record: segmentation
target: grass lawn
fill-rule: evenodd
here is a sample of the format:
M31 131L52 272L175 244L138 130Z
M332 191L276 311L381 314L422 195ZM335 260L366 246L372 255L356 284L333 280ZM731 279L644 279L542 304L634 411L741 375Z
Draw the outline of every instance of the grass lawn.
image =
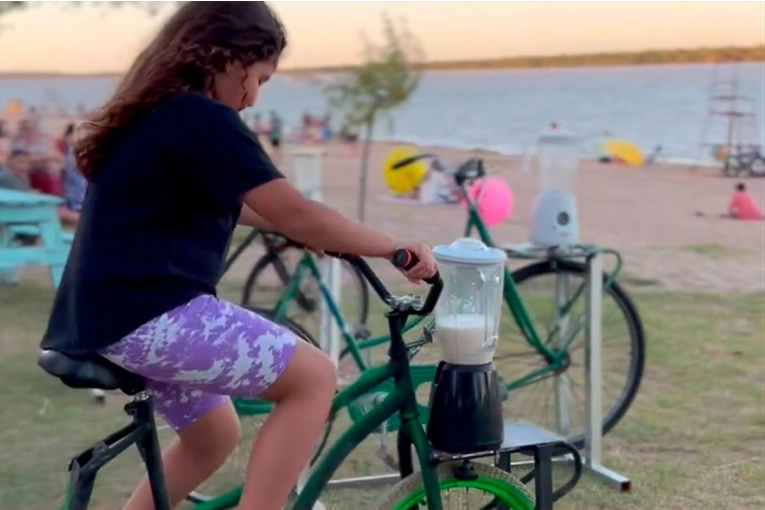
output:
M648 356L643 384L632 409L605 441L605 464L633 480L633 494L618 494L587 476L555 509L604 509L721 510L760 509L765 505L765 295L702 295L641 290L633 295L643 319L648 345ZM3 389L0 416L0 510L54 509L61 501L68 458L127 421L121 410L123 398L111 395L103 408L90 404L87 392L70 390L41 371L34 362L53 293L47 281L29 273L18 288L0 288L0 385ZM108 466L98 478L93 508L115 510L141 474L138 455L132 451ZM379 499L381 489L332 491L322 501L334 510L359 510ZM379 472L383 466L374 454L377 444L370 440L344 463L342 475L357 476Z

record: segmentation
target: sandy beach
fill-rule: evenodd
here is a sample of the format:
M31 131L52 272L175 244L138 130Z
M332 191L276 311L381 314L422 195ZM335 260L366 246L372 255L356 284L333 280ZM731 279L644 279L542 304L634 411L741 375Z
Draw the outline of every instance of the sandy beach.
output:
M639 169L608 165L586 160L581 165L576 187L580 226L580 241L615 248L623 255L625 264L622 275L641 285L655 289L721 292L760 292L765 290L765 222L744 222L718 218L726 209L736 180L723 178L717 169L700 169L693 172L688 166L662 165ZM459 206L401 205L390 200L382 174L382 161L392 145L380 143L373 146L369 178L367 223L401 238L436 244L450 241L461 236L466 216ZM523 159L492 153L465 152L435 147L419 147L424 152L438 152L446 161L459 162L475 155L483 156L490 172L503 178L514 189L516 209L508 220L491 230L497 244L518 243L527 241L534 200L538 190L537 173L523 171ZM324 202L354 218L356 213L359 184L360 160L348 146L332 145L325 148L322 194ZM765 179L747 179L748 189L761 208L765 205ZM289 155L285 154L281 164L289 177L291 165Z
M585 159L581 162L576 184L581 242L613 248L621 253L625 263L622 275L642 287L657 289L720 292L765 292L765 222L746 222L718 218L726 211L736 180L723 178L719 169L663 164L642 168L608 165ZM398 238L435 244L449 242L461 236L465 226L466 216L460 206L405 204L392 198L383 179L383 160L394 144L375 143L371 151L366 222ZM490 173L505 179L515 194L515 207L511 217L491 230L496 245L526 242L538 185L538 174L533 171L525 172L523 158L482 151L461 151L449 148L420 146L419 151L438 153L445 161L458 163L474 156L482 156ZM362 148L337 143L318 146L326 152L323 161L322 194L324 202L351 217L356 218ZM765 178L746 179L749 192L761 209L765 208ZM227 277L244 278L255 259L255 253L245 254ZM278 165L288 177L292 177L291 151L301 147L286 145ZM61 132L69 119L46 118L48 134ZM6 127L12 128L16 119L6 119Z

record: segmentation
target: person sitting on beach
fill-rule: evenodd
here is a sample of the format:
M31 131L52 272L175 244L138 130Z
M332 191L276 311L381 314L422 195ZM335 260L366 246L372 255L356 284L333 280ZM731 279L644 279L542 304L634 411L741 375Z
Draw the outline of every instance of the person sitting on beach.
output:
M262 115L259 113L255 113L252 125L251 130L257 138L264 135L268 133L265 125L262 119Z
M41 133L35 130L34 125L29 119L24 119L19 124L17 133L12 142L12 149L17 150L22 150L28 154L32 167L42 166L52 158L56 158L51 146L50 148Z
M31 186L29 176L29 172L31 167L29 155L23 150L16 149L11 152L5 165L0 165L0 188L8 189L18 191L31 191Z
M42 192L35 188L32 176L32 172L31 159L25 151L16 149L11 154L6 165L0 167L0 188L24 192ZM66 225L76 225L79 220L79 212L72 209L72 205L70 204L59 207L58 212L59 221Z
M744 220L763 220L765 217L759 210L753 199L746 190L746 187L744 183L737 184L729 205L729 210L726 216L733 219Z
M645 158L644 166L649 166L657 164L662 154L663 148L661 145L657 145L649 155Z
M61 184L62 196L65 201L65 205L59 210L59 216L62 223L69 225L78 225L80 218L80 214L84 200L87 188L87 181L78 170L74 156L73 149L76 127L74 124L70 124L65 131L63 140L64 156L64 166L61 175Z
M281 148L283 133L283 120L275 111L271 111L270 116L270 130L268 136L271 146L274 152L274 159L277 164L280 160Z

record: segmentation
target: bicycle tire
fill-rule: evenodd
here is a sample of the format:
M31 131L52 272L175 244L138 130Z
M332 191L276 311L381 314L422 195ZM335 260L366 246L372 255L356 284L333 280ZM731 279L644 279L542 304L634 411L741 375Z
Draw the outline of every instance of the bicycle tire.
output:
M474 488L494 497L491 506L482 506L488 509L519 510L535 510L535 498L529 489L510 473L489 465L480 463L472 463L472 476L466 479L459 479L455 474L455 467L460 466L461 462L456 463L442 464L437 467L437 474L442 492L451 488ZM417 472L402 480L386 494L375 510L413 510L417 508L426 508L418 505L423 501L424 493L424 487L421 472Z
M309 332L304 329L301 325L287 318L277 322L296 334L300 339L320 350L320 347L318 343ZM332 428L332 423L328 421L321 438L311 460L311 464L317 459L326 445ZM210 495L195 490L184 499L189 502L196 504L207 502L214 500L217 496ZM275 322L272 318L272 312L265 309L254 307L247 308L256 313L262 317Z
M645 342L643 325L634 303L623 288L617 282L613 282L608 289L604 289L604 295L609 295L616 303L625 318L630 335L631 354L629 375L617 401L604 413L602 427L602 435L606 434L612 430L626 414L633 402L639 390L642 381L645 365ZM586 266L582 263L571 261L550 260L540 262L523 267L512 273L512 280L519 289L523 283L537 277L564 272L584 277L586 273ZM584 446L585 439L583 434L579 434L566 439L569 443L580 449ZM604 284L607 277L604 273Z
M299 249L285 245L275 250L271 249L258 260L249 274L245 282L241 302L242 306L248 306L251 302L256 283L260 275L272 264L275 268L283 286L287 285L292 275L290 274L280 256L281 253L289 249ZM359 301L355 304L360 308L355 322L348 323L360 326L366 324L369 311L369 290L366 280L357 267L342 260L343 271L348 271L352 274L353 284L359 294ZM315 311L317 307L316 299L307 296L299 289L294 299L304 312L311 313Z

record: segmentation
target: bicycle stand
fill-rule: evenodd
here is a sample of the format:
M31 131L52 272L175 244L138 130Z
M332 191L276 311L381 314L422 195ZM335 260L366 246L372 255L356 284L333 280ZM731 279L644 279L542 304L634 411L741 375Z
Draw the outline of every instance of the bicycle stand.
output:
M510 258L525 260L546 260L551 258L568 259L583 259L586 267L585 303L586 307L585 346L585 445L581 454L585 470L620 492L631 492L631 480L623 475L605 467L602 462L603 441L601 424L602 420L602 361L601 357L602 341L603 253L591 247L579 247L569 251L559 252L551 248L537 246L531 243L523 243L504 246ZM571 397L568 390L571 383L565 373L554 377L556 417L556 432L562 437L570 437L570 413ZM554 298L556 302L566 302L568 296L566 276L557 278ZM568 321L568 317L558 317L564 330Z
M156 432L152 405L148 393L143 392L136 395L132 401L125 405L125 412L132 417L133 422L102 440L70 461L69 468L70 477L69 488L65 510L86 510L90 501L98 471L131 446L135 444L146 466L148 477L152 482L151 487L156 510L170 510L168 498L161 466L161 455Z

